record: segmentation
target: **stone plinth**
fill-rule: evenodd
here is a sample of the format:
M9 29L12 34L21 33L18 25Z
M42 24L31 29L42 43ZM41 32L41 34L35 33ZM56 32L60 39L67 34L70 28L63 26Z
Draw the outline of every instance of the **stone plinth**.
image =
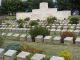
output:
M77 27L75 28L79 30L80 28L80 27Z
M73 32L75 30L69 29L68 32Z
M29 34L27 37L27 42L32 42L32 38Z
M67 31L67 29L64 29L60 32L62 33Z
M45 26L49 29L50 29L50 26Z
M53 29L54 29L57 27L55 26L50 27Z
M13 37L19 37L19 34L14 34Z
M59 36L61 32L61 29L57 29L56 31L56 35L58 35Z
M78 37L80 30L74 30L74 32Z
M47 43L51 43L52 41L52 36L45 36L44 38L44 42Z
M50 35L54 35L56 30L57 29L51 29L50 31Z
M73 37L65 37L64 39L65 43L70 43L70 45L73 41Z
M75 28L75 26L72 26L69 28L74 30Z
M0 34L3 36L7 34L5 33Z
M68 26L71 26L73 24L68 24Z
M7 36L10 36L14 33L8 33Z
M63 24L60 24L60 26L63 26Z
M63 57L53 56L49 59L52 60L65 60Z
M26 60L28 58L25 58L31 54L29 52L25 52L23 51L17 55L17 60Z
M78 38L75 40L76 44L80 44L80 38Z
M19 36L21 35L17 34L13 34L13 40L19 40L20 39Z
M4 55L4 60L13 60L17 57L16 56L17 51L15 50L8 50Z
M43 36L39 35L40 36L35 37L35 42L43 42Z
M0 48L0 60L3 60L4 54L4 49Z
M32 56L31 59L32 60L41 60L47 56L43 54L36 54Z
M64 26L63 29L68 29L68 26Z
M22 34L21 36L20 34L20 40L26 40L27 39L26 34Z
M57 36L53 38L53 43L58 43L59 45L61 38L60 36Z
M58 26L57 29L61 29L62 27L63 26Z
M67 26L69 24L64 24L64 26Z

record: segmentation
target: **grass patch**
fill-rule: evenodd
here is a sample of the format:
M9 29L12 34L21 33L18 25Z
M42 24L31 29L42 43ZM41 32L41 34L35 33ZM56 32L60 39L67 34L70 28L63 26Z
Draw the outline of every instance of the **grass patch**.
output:
M9 40L5 40L5 42L3 46L4 48L8 45L12 43L16 43L20 44L24 43L34 48L39 49L44 51L44 54L48 55L46 56L48 57L55 56L59 56L57 55L61 52L60 51L64 50L68 50L69 51L73 54L73 58L76 59L78 59L80 55L79 51L80 53L80 46L75 45L71 44L73 45L62 45L64 44L58 45L51 44L39 43L32 42L20 41L15 41Z

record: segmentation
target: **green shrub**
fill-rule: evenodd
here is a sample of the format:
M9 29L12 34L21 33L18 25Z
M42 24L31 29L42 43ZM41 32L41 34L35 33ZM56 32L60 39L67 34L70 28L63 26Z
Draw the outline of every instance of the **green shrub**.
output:
M65 50L61 51L59 54L59 56L64 57L65 60L72 60L72 55L69 51Z
M4 42L3 37L0 36L0 46L1 48Z
M36 21L32 21L28 24L31 26L35 26L38 25L38 22Z
M29 21L31 19L28 17L23 20L25 21Z
M23 28L24 26L24 21L20 19L20 20L17 21L18 25L19 28Z
M24 28L23 22L22 24L21 22L18 26L18 28Z
M79 22L79 18L77 17L73 17L69 18L70 22L68 23L73 24L78 24Z
M8 51L10 49L11 50L15 50L19 52L20 50L20 44L12 43L10 44L7 46L6 45L5 51Z
M47 20L48 24L53 24L55 22L56 18L56 17L49 16L48 18L47 16Z
M43 35L43 37L49 35L50 33L50 32L47 28L39 26L35 26L35 27L30 29L30 32L29 32L32 37L32 40L35 41L35 37L38 35Z

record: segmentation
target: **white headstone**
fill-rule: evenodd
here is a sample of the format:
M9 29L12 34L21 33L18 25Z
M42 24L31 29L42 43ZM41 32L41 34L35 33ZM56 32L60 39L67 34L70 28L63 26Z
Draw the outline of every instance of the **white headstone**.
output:
M77 38L75 41L75 42L80 44L80 38Z
M19 34L15 34L12 36L17 37L19 36Z
M15 50L8 50L4 55L4 60L14 60L16 56L17 51Z
M51 60L64 60L64 58L62 57L54 56L49 59Z
M44 38L44 42L47 43L51 43L52 41L52 36L45 36Z
M3 36L7 33L3 33L1 35Z
M47 56L43 54L36 54L32 56L31 60L41 60Z
M10 36L14 33L8 33L7 36Z
M4 49L0 48L0 59L3 59L4 55Z
M26 57L30 55L30 53L29 52L25 52L23 51L17 55L17 60L26 60Z
M36 37L35 38L35 42L43 42L43 36L39 35Z

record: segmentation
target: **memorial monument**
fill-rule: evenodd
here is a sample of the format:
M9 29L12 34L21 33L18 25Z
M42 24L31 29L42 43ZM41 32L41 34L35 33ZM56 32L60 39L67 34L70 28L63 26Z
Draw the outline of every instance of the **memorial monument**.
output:
M50 16L57 17L57 19L62 19L66 18L67 19L70 15L71 17L71 11L66 10L64 11L58 11L57 8L48 8L48 3L47 2L43 2L41 3L40 4L40 9L33 9L32 12L17 12L16 14L16 18L17 20L22 19L24 19L28 17L31 19L29 20L35 20L39 19L42 20L46 20L46 18Z

